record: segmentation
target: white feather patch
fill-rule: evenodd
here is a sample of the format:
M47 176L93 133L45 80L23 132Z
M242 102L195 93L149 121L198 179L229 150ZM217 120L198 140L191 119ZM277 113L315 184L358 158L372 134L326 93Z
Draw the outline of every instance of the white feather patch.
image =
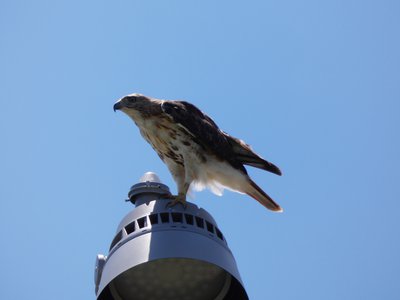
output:
M215 181L206 181L208 182L200 181L195 181L191 183L190 189L196 191L201 191L207 188L213 193L218 196L222 196L224 191L225 187L221 185L221 184Z
M208 180L207 182L201 181L194 181L190 186L188 193L191 198L193 195L193 191L201 191L207 188L208 189L214 194L218 196L222 196L224 192L225 189L228 190L242 194L245 194L241 191L239 191L233 188L223 185L219 182L214 180Z

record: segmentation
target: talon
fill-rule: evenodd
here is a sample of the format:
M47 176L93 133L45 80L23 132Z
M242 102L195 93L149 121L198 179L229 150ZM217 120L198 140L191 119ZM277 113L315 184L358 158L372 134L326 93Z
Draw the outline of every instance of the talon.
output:
M178 204L181 204L185 210L187 206L186 198L185 195L178 195L176 196L172 196L169 198L173 199L173 200L167 203L166 207L172 207Z

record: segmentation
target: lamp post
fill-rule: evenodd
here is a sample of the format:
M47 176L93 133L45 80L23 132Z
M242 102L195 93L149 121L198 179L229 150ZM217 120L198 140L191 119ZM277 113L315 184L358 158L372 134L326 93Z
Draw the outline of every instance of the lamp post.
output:
M96 260L95 277L96 295L98 300L140 300L144 299L165 300L178 300L182 299L199 300L242 300L249 299L244 288L233 256L228 246L225 238L212 217L208 212L192 203L188 202L186 209L179 205L172 207L167 206L170 194L169 188L161 182L156 174L148 172L141 178L140 182L132 186L128 195L135 208L124 217L117 228L117 232L113 239L107 256L99 254Z

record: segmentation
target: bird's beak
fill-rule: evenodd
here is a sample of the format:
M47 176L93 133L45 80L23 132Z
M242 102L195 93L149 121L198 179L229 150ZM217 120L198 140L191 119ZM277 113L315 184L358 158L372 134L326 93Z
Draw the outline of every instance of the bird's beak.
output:
M113 108L114 112L117 110L119 110L123 108L124 106L121 100L120 100L114 104Z

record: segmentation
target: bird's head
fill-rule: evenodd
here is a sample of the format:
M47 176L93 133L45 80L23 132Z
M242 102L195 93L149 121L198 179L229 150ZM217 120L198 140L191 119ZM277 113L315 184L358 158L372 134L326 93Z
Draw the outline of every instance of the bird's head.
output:
M134 93L126 96L122 98L115 103L113 109L115 110L113 111L120 110L126 113L130 110L134 110L139 111L147 106L151 103L151 98L145 96L141 94Z
M114 111L121 110L129 116L135 121L137 121L156 112L156 111L161 110L160 101L140 94L135 93L126 96L122 98L115 103L113 107Z

